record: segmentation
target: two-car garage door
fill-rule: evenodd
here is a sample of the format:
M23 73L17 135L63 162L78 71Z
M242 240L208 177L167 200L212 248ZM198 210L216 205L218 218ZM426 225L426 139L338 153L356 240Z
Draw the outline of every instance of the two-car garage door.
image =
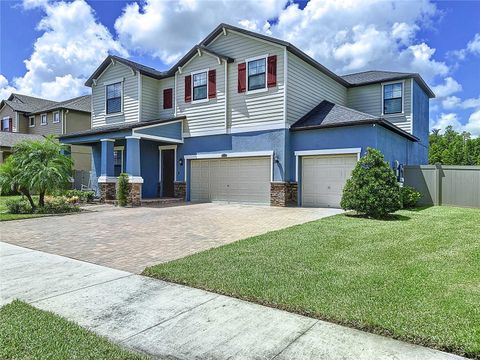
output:
M347 155L330 155L308 156L302 157L302 163L301 190L302 206L315 207L340 207L340 203L344 186L352 171L357 161L357 154L349 154Z
M218 201L270 204L271 157L249 157L244 158L208 159L191 161L190 199L194 202Z

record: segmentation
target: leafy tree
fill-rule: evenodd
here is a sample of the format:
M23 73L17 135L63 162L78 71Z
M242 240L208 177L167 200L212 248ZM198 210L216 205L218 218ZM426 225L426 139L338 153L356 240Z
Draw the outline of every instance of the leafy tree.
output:
M61 153L67 148L51 136L41 141L26 140L14 145L12 155L17 172L15 178L19 183L27 186L30 193L38 193L39 197L38 206L43 208L45 204L45 194L54 192L55 190L67 188L71 178L73 163L71 158Z
M0 193L6 193L12 191L17 192L25 196L30 204L33 211L36 207L30 192L29 188L29 184L24 177L20 176L21 169L15 162L15 157L10 155L4 163L0 165Z
M382 218L389 214L401 209L402 205L400 190L396 177L393 171L385 161L383 155L379 150L368 148L366 155L361 158L357 163L353 171L351 177L347 182L344 188L341 203L341 207L346 210L354 210L358 212L374 218Z
M429 163L434 164L438 163L446 165L480 165L480 138L472 138L471 134L467 132L459 133L454 130L452 126L448 126L445 130L443 134L441 134L439 129L433 129L429 139L430 144L429 155Z

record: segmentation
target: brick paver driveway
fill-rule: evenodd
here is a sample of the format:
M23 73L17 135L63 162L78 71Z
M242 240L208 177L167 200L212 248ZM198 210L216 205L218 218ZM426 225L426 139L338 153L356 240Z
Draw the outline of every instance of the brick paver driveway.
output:
M255 235L332 215L341 212L335 209L281 208L262 206L215 204L195 204L183 206L164 208L138 208L122 209L106 207L103 211L82 213L74 215L49 217L5 222L0 223L0 241L73 258L132 272L140 272L147 266L183 257L204 250Z

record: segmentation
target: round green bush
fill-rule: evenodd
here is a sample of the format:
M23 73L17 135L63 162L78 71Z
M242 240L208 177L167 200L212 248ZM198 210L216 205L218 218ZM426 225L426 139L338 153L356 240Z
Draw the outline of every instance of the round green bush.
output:
M417 203L422 196L421 192L416 191L414 187L408 186L404 186L402 187L401 188L401 196L403 207L404 208L411 208L415 207Z
M5 202L5 204L9 213L14 214L28 214L33 212L32 208L26 199L22 198L18 198L16 199L10 199Z
M346 210L353 210L373 218L383 218L389 214L401 209L402 205L400 191L394 172L385 161L383 155L379 150L368 148L366 155L361 158L357 163L353 171L351 177L347 182L344 188L341 203L341 207Z

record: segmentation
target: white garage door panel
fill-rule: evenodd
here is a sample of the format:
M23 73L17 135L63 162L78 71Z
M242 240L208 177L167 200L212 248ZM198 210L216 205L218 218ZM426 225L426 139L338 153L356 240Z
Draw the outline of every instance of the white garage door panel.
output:
M343 188L347 179L351 176L351 173L357 161L357 155L336 155L308 156L302 158L302 206L332 207L340 207L340 204Z
M192 160L191 165L191 200L195 202L202 201L218 201L235 202L258 203L268 204L270 201L270 175L271 159L268 157L254 157L250 158L217 159L199 160Z

